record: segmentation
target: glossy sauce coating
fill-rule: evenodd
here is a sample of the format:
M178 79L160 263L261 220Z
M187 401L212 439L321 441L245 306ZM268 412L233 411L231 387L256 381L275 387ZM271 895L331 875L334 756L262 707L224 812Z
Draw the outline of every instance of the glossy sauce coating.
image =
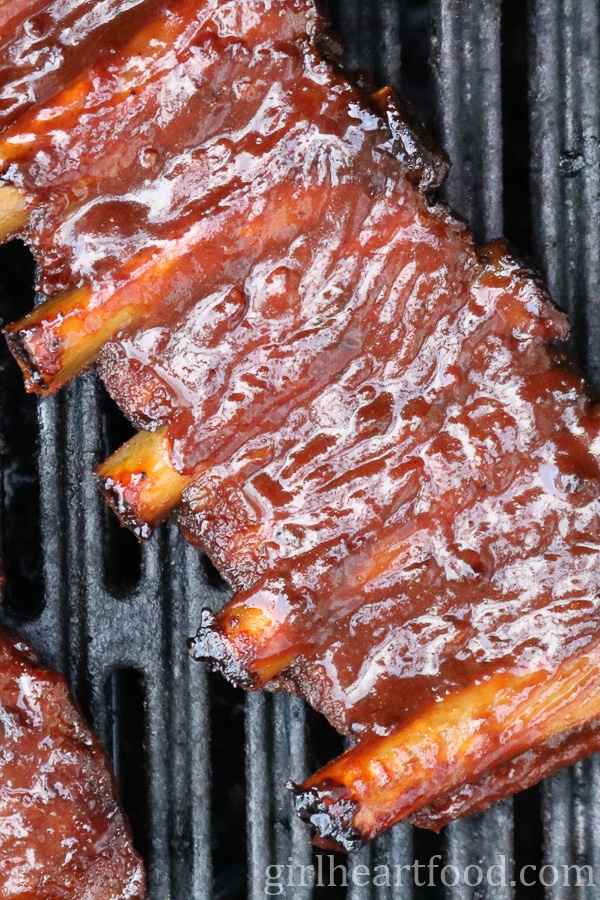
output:
M24 189L32 209L28 235L45 269L44 284L49 293L67 285L81 288L40 308L10 333L37 390L53 391L98 357L107 387L137 427L159 430L171 453L160 469L178 483L192 477L179 515L189 538L207 550L240 592L218 617L207 611L192 649L239 683L299 691L360 745L305 784L298 801L326 838L348 845L426 807L420 820L430 825L509 792L511 763L525 783L594 746L598 728L599 417L557 343L566 338L566 322L537 283L498 243L478 252L467 229L429 195L445 168L416 137L388 91L366 98L318 55L318 18L311 0L179 1L155 11L121 52L101 61L9 128L0 146L6 177ZM580 700L575 719L569 709L569 690Z
M93 736L70 697L63 677L42 667L35 652L14 634L2 629L0 638L0 897L34 900L78 900L134 900L145 896L144 870L132 846L128 830L117 804L113 779L97 739Z
M242 441L282 422L289 411L301 405L361 353L369 329L378 320L385 262L399 270L426 229L414 224L416 210L403 188L405 177L389 154L390 135L375 115L358 102L358 95L338 78L326 82L327 69L304 55L304 77L277 91L278 125L287 129L282 152L295 177L292 203L297 206L305 195L316 188L320 206L308 215L296 236L272 243L248 269L237 267L239 281L200 301L186 317L168 320L162 308L160 325L109 345L102 354L101 371L110 391L136 424L152 429L169 421L173 463L180 472L190 472L201 462L226 458ZM271 109L268 116L253 120L256 162L248 160L245 166L263 165L271 141L264 132L273 128ZM444 231L448 215L441 211L431 216L434 226ZM247 198L257 205L263 202L252 190ZM251 138L238 143L240 158ZM268 177L286 177L283 166L278 174L271 169ZM261 221L264 234L272 224ZM390 262L396 249L399 259ZM380 258L369 262L369 254Z
M34 248L43 272L41 286L48 294L90 278L95 284L143 248L148 256L152 246L158 249L182 231L193 210L211 205L207 197L220 197L256 175L255 170L239 171L254 117L267 122L277 83L293 82L302 75L302 61L289 43L306 24L292 5L276 4L269 15L256 16L253 4L247 4L246 17L233 16L229 4L178 0L155 12L151 20L119 52L97 62L41 107L35 108L6 131L0 142L0 169L5 169L7 178L24 190L32 210L26 238ZM220 91L232 91L237 101L234 106L216 104ZM230 163L234 146L241 153L237 168ZM278 136L289 122L282 120L275 129ZM117 271L110 279L112 285L120 281Z
M251 269L240 290L233 286L196 306L190 315L173 327L160 326L106 348L100 366L114 395L146 428L169 421L172 440L172 460L185 472L208 460L212 467L248 438L276 429L294 409L302 408L321 389L356 363L382 313L384 292L394 273L405 272L425 235L433 242L431 233L414 225L415 209L386 174L385 169L376 159L371 186L350 180L331 191L322 222L309 233L301 232L282 254L272 252ZM404 288L398 274L398 291L403 298L411 289L411 278ZM447 230L441 214L433 220L440 230ZM354 127L368 123L357 111ZM373 133L372 143L382 142L385 135ZM140 395L149 397L145 409L138 399Z
M251 582L261 561L257 553L257 534L280 540L279 523L288 540L289 569L271 562L263 579L252 589L234 599L218 617L218 626L246 669L288 650L296 655L312 648L302 688L310 694L313 675L319 694L344 705L344 688L328 678L352 684L351 672L368 668L371 655L378 659L382 649L368 622L384 642L396 630L402 635L414 609L424 609L441 636L455 631L435 610L437 598L449 590L451 615L459 619L483 600L482 590L490 589L490 607L502 605L502 591L515 622L528 611L523 584L509 573L493 602L494 582L510 554L523 565L530 551L542 572L535 578L539 605L552 602L554 590L567 578L575 558L585 557L587 584L582 571L579 599L594 597L599 472L597 458L597 413L581 392L581 379L558 354L553 360L540 336L560 332L560 322L533 318L519 323L514 337L507 333L504 315L487 313L483 333L474 328L472 344L466 328L460 328L459 356L469 361L468 370L437 397L429 395L437 416L400 422L400 430L361 441L361 432L341 432L342 454L338 457L333 440L323 446L322 456L306 460L297 485L284 481L280 489L288 499L277 506L274 478L267 480L271 494L233 536L226 531L228 519L235 517L237 497L257 497L250 478L239 477L237 492L225 497L214 531L210 491L204 498L206 526L199 534L235 576L236 564L250 559L245 573ZM392 675L383 701L376 677L359 693L365 716L360 716L348 695L344 714L327 710L342 730L390 727L401 712L394 705L394 691L412 705L417 693L397 692ZM311 665L315 644L322 641L328 651L326 673ZM248 621L263 617L265 625L248 645L244 635ZM516 274L509 296L516 297L528 283ZM514 582L525 606L507 601ZM407 655L391 641L386 657ZM557 543L546 561L546 542L555 534ZM371 667L383 680L387 669L380 661ZM302 547L304 534L315 542L309 553ZM504 645L504 655L517 654L519 645ZM459 611L451 612L463 592L466 604ZM430 626L423 631L422 646L427 643L433 632ZM373 462L362 482L360 466ZM287 458L274 456L279 472ZM358 466L353 470L351 450L358 454ZM272 559L287 555L281 544ZM478 659L464 677L474 677ZM401 678L419 674L408 667ZM543 646L546 634L533 635ZM531 384L531 372L536 371L535 391ZM556 626L549 615L549 634ZM199 479L206 485L210 470ZM219 499L218 478L213 491Z
M451 463L465 495L483 489L490 469L513 442L523 447L528 439L526 418L514 407L520 403L518 370L511 382L487 376L487 370L503 363L510 335L537 335L537 343L564 335L564 324L559 314L551 314L541 293L537 295L528 278L511 259L500 256L494 272L475 259L469 237L451 226L440 227L438 239L430 221L423 229L399 230L397 241L389 240L382 290L372 271L368 273L377 301L359 355L309 403L295 410L279 430L263 433L221 466L207 468L186 493L185 524L239 587L238 569L249 583L287 557L297 558L324 542L363 539L391 520L402 522L427 509L435 516L436 505L449 488L443 462ZM511 361L519 369L519 344L515 342ZM540 367L548 364L544 344L539 353ZM493 440L488 431L494 424L497 430Z
M21 357L31 359L32 385L52 391L62 384L61 372L68 376L94 359L102 344L116 333L159 322L168 325L199 297L234 279L241 283L256 260L288 251L291 243L303 234L309 234L354 197L386 182L373 158L383 136L367 123L359 105L347 115L348 104L357 93L338 78L330 92L320 89L330 70L306 47L289 51L271 48L277 58L298 60L289 82L270 89L258 115L230 139L222 138L170 162L169 202L146 219L143 209L129 195L120 202L124 214L133 218L133 227L124 226L122 216L101 215L96 229L86 227L84 240L73 240L81 265L88 264L98 277L89 294L38 309L15 335ZM148 191L155 198L161 189L160 179ZM177 465L183 472L189 463L183 453ZM104 373L110 389L109 370Z

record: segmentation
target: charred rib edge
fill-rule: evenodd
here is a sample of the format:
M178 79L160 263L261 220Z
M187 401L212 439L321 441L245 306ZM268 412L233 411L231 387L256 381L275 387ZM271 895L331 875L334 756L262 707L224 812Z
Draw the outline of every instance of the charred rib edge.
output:
M42 396L49 394L49 387L43 372L35 365L25 343L26 333L23 331L14 332L6 329L3 332L8 348L18 364L23 374L26 388L29 392L35 393Z
M285 785L292 793L296 810L302 820L309 824L315 829L316 835L313 840L314 844L325 849L339 849L352 852L361 848L366 841L354 825L354 818L359 806L356 802L350 799L350 792L344 787L333 782L324 782L321 786L305 789L290 781Z
M233 652L230 644L222 636L216 627L216 617L212 610L206 608L202 610L200 627L195 637L188 640L188 650L193 660L208 662L213 671L218 671L226 677L234 686L250 690L255 689L257 679L245 670L239 659Z

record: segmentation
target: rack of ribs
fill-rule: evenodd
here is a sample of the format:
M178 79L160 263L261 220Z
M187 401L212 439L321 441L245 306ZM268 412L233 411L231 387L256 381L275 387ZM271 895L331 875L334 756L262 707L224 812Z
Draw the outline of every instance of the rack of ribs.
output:
M141 1L112 5L99 33L123 16L128 24L108 56L102 36L94 60L70 54L62 77L7 115L0 141L0 235L21 235L36 253L44 302L4 332L30 389L44 395L56 391L92 363L139 434L98 468L100 486L123 522L143 538L174 512L187 538L208 554L237 593L217 615L206 610L190 649L241 687L299 692L355 742L353 748L294 790L300 814L313 823L319 843L352 849L404 817L431 829L470 813L600 748L600 650L597 611L600 582L600 417L565 349L569 326L541 285L500 240L477 248L467 227L435 196L448 167L391 91L355 83L340 69L339 52L311 0L177 0L162 6ZM19 68L6 76L6 92L19 83Z
M0 629L0 709L2 720L0 768L0 897L60 900L65 897L101 900L141 900L146 894L142 864L132 846L128 828L118 807L113 779L102 750L70 696L63 677L43 667L35 651L13 632Z

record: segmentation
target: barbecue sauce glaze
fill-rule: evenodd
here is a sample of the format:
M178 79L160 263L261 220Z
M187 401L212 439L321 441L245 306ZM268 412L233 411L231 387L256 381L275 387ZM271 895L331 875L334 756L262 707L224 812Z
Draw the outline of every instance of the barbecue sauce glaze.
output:
M58 300L38 329L47 368L59 371L70 330L122 316L99 359L106 386L136 426L151 430L168 425L172 466L195 477L179 512L187 536L210 554L239 593L219 615L206 614L193 650L248 687L264 683L301 692L367 753L443 702L489 680L557 672L597 642L599 441L598 414L561 348L568 327L533 276L499 242L478 250L465 226L432 194L447 168L414 133L388 91L364 94L321 57L318 47L319 21L310 2L178 2L162 7L137 3L140 25L108 52L112 23L101 34L94 62L65 55L60 84L48 82L31 108L8 105L0 159L6 178L24 190L32 211L26 235L42 266L40 285L50 295L69 287L89 286L91 299L73 313ZM596 747L596 719L549 741L529 733L526 707L519 735L532 746L502 758L502 719L459 784L443 782L416 819L435 828L454 815L477 809ZM353 834L355 806L339 789L351 819L342 826ZM18 66L5 74L9 94L24 71ZM338 788L310 782L318 801ZM356 775L372 788L377 778L363 766ZM23 25L31 41L44 29Z

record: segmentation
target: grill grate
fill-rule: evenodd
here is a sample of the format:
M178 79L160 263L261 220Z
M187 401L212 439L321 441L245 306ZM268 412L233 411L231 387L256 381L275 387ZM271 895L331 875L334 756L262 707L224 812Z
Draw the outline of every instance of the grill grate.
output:
M195 631L202 605L221 606L226 590L208 564L168 525L140 551L110 523L89 471L112 449L123 426L91 373L58 397L39 403L25 397L6 355L3 359L3 545L8 581L8 607L3 616L36 643L48 663L64 671L113 758L139 846L148 861L151 900L201 900L265 896L265 869L270 864L308 866L316 859L282 784L289 777L298 780L340 748L339 739L294 697L261 694L244 697L186 658L185 639ZM600 388L600 245L597 227L600 217L600 8L595 0L476 0L328 0L329 12L346 45L348 65L371 70L379 82L391 82L406 94L451 155L454 164L446 190L451 204L471 221L480 240L508 231L524 252L531 248L557 299L571 313L577 349L595 388ZM523 864L591 865L600 876L600 759L593 759L555 776L543 786L472 819L453 824L441 838L400 825L351 859L350 866L407 865L439 853L453 866L490 865L505 857L509 882ZM407 900L428 895L455 899L523 897L522 886L381 886L320 887L296 878L284 895L299 900L322 896L369 900ZM17 317L12 306L19 292L27 304L28 263L15 246L0 251L2 314L7 321ZM573 896L573 888L536 886L528 894L556 900ZM46 602L34 616L38 563L40 558ZM586 897L600 896L598 887L586 889Z

